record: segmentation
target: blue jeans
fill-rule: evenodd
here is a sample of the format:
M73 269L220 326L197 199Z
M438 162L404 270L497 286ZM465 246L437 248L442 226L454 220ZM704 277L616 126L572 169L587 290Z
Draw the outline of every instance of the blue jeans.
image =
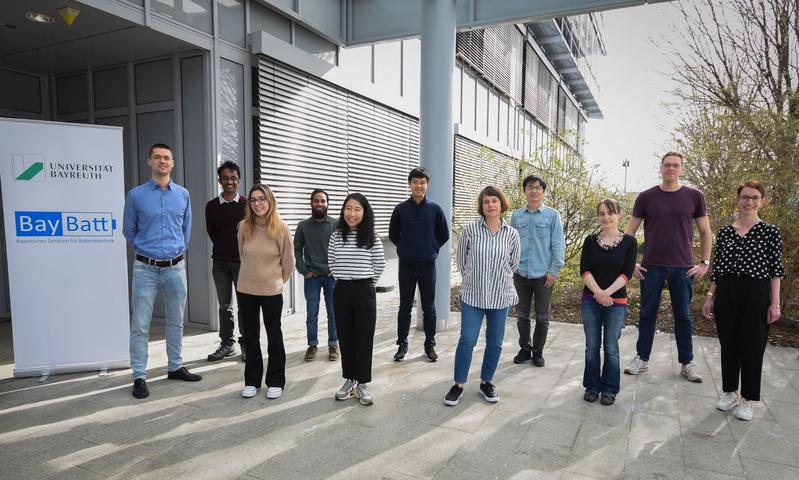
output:
M328 325L328 346L336 347L338 344L333 303L333 293L336 282L335 278L332 276L315 276L304 279L304 295L306 300L307 308L306 326L308 343L309 347L318 345L318 320L320 297L320 290L324 291L325 304L326 308Z
M644 265L647 271L643 272L645 279L641 281L641 310L639 324L639 334L636 347L638 356L644 361L649 361L654 339L657 315L660 307L661 295L664 285L667 285L670 293L679 363L685 364L693 361L692 336L692 321L690 313L690 305L692 297L692 287L693 279L687 276L688 267L667 267Z
M508 315L509 308L495 309L484 309L471 306L461 301L461 324L460 339L456 350L454 374L455 383L462 384L466 383L471 363L473 351L482 325L483 318L486 317L486 344L480 376L481 380L488 382L492 380L497 367L502 349L506 322Z
M609 307L605 307L593 300L583 300L581 308L583 325L586 339L585 362L583 385L586 390L598 393L616 395L620 389L620 379L619 340L627 313L627 305L616 305ZM604 363L600 369L600 343L604 351Z
M157 267L135 260L133 264L132 283L132 316L130 338L130 359L134 379L146 378L146 372L148 356L149 329L152 316L153 306L159 289L163 289L165 300L165 337L168 360L168 371L175 371L181 368L183 364L181 355L183 331L183 318L187 296L186 261L170 267Z

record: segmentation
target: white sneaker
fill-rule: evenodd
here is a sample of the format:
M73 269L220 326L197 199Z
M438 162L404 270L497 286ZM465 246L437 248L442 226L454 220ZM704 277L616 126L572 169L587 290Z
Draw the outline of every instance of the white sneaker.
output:
M751 420L753 417L753 407L752 402L744 398L741 398L736 409L735 416L739 419L745 421Z
M637 375L641 372L648 370L648 362L642 360L637 354L630 362L628 366L625 369L623 373L631 375Z
M257 395L257 388L253 386L245 386L240 395L244 398L251 398Z
M724 392L717 404L717 409L723 411L728 411L732 410L735 406L739 404L740 396L737 391L733 392Z
M267 388L266 397L268 399L276 399L282 396L283 390L283 388L279 387L269 387Z
M703 381L702 377L698 373L696 364L692 360L688 363L682 364L680 374L688 380L692 382L699 383Z
M354 390L357 383L355 380L347 379L342 386L336 393L335 396L336 400L340 400L341 401L349 399L354 394Z
M359 397L361 405L371 405L373 402L373 397L370 390L366 384L359 383L355 389L355 396Z

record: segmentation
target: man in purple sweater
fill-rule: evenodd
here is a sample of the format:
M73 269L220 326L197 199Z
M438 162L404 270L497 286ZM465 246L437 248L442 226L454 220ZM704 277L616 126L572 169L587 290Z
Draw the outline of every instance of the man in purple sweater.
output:
M662 180L661 184L640 193L635 201L631 219L625 233L634 236L642 221L644 225L644 252L641 264L636 264L634 274L641 282L641 307L636 355L625 370L625 374L636 375L648 369L654 338L656 321L663 287L667 285L670 293L678 358L682 365L680 374L691 382L703 382L693 360L692 337L692 320L690 310L693 281L703 276L709 268L712 238L705 199L702 191L680 184L680 176L683 171L684 156L677 152L667 152L661 159L660 169ZM699 232L700 248L700 262L694 265L692 259L692 239L694 221Z
M398 349L394 357L397 362L402 362L407 354L412 305L417 284L419 288L425 335L425 355L428 361L437 362L438 356L435 350L436 315L435 304L436 272L435 263L440 247L450 239L449 226L445 215L440 205L426 197L430 175L424 168L419 167L409 171L408 182L412 197L394 207L389 226L389 238L396 246L399 259L399 275L400 303L398 314Z

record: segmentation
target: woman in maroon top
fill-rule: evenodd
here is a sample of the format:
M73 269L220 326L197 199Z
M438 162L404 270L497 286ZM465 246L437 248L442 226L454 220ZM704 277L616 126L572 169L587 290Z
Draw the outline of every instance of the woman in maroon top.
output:
M580 263L580 270L584 284L581 312L586 339L585 364L583 384L585 388L584 399L594 403L600 396L602 405L612 405L620 389L619 347L618 342L627 314L627 298L626 285L634 272L637 249L637 242L633 236L624 234L618 227L621 210L619 203L612 199L603 199L596 208L601 229L585 238ZM604 350L604 365L600 368L600 343Z

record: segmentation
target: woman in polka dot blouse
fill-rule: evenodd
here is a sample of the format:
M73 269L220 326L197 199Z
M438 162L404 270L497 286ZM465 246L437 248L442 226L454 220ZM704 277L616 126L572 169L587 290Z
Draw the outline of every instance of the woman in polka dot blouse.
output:
M761 220L758 216L758 211L765 201L765 188L760 181L750 180L738 186L737 193L738 220L720 230L717 234L710 289L702 313L708 318L715 318L721 351L723 394L717 405L718 410L729 411L735 408L736 418L749 421L753 415L753 401L759 401L762 365L770 325L780 319L780 281L785 274L781 259L781 242L778 228ZM741 389L738 394L739 374Z

